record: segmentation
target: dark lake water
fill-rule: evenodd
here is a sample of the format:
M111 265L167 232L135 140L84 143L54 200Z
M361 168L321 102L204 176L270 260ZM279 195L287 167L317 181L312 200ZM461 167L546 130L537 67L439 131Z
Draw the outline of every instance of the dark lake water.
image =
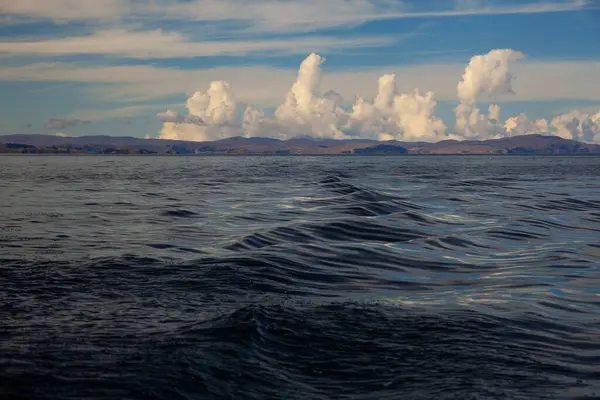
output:
M600 157L152 157L2 156L0 166L0 399L555 399L600 398Z

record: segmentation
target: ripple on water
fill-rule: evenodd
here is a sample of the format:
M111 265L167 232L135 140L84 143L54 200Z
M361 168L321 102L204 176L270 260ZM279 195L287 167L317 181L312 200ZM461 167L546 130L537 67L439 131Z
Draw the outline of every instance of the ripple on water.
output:
M0 398L31 399L113 398L384 399L504 398L521 399L592 398L600 394L600 320L600 247L597 240L600 229L600 158L512 157L110 157L12 157L3 159L2 191L7 208L0 212ZM54 188L68 183L68 195Z

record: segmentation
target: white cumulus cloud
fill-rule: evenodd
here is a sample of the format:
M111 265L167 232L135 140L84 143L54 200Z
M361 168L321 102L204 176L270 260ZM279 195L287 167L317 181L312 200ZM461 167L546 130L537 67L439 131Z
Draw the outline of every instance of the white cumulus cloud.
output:
M236 132L235 125L233 121L237 107L237 102L233 91L228 83L223 81L213 81L206 92L197 91L186 102L189 114L185 116L170 110L157 114L157 118L164 123L160 137L166 139L173 139L197 141L204 141L234 136Z
M157 118L163 122L160 138L201 141L214 140L231 136L288 138L308 135L313 137L343 139L358 137L385 140L422 141L437 141L445 139L485 139L528 134L557 135L566 138L589 142L600 142L600 113L587 113L575 111L554 117L550 122L544 119L532 121L524 114L509 117L502 122L500 105L492 104L484 114L476 105L482 97L492 97L513 92L510 64L524 57L522 53L509 49L500 49L472 57L457 85L456 131L449 130L440 118L434 116L437 103L433 91L424 92L417 88L405 93L398 93L397 80L402 78L393 73L381 75L378 80L377 92L372 101L357 96L351 107L344 108L344 98L332 89L324 93L321 88L323 58L313 52L302 62L295 80L280 104L271 115L257 105L247 104L241 122L236 120L239 103L231 85L221 80L211 82L207 90L195 92L185 103L189 113L185 116L170 110L157 114Z
M567 113L555 116L549 121L545 119L541 119L533 121L523 114L511 117L505 122L504 127L508 136L522 135L527 134L536 134L555 135L563 138L585 142L600 143L600 108L596 113L585 112L574 110Z
M523 53L510 49L495 49L484 55L477 55L472 57L464 72L462 79L457 86L457 91L460 104L455 110L456 114L456 126L460 134L468 138L485 138L496 135L499 129L498 122L500 111L499 106L495 105L490 109L490 115L482 115L476 105L477 101L483 96L496 97L500 95L513 93L512 83L514 78L509 69L510 63L524 57Z
M569 113L554 117L551 122L551 126L556 130L555 134L564 138L572 139L582 141L600 143L600 110L594 114L583 113L576 110Z
M438 140L445 138L446 125L434 115L436 104L433 92L421 93L418 89L406 94L397 94L395 73L379 77L377 94L372 102L358 98L350 111L343 108L344 99L337 92L331 91L321 94L321 65L326 59L312 52L301 64L295 81L281 103L272 116L267 116L262 108L252 105L247 105L241 125L233 124L237 106L236 98L231 87L225 81L213 81L206 92L195 92L186 103L190 115L184 117L172 111L157 114L157 118L164 122L161 137L170 139L209 140L230 136L234 130L236 134L247 136L265 136L283 138L306 135L324 138L345 139L355 137L370 137L375 139ZM201 118L205 125L192 124L188 120L191 116Z

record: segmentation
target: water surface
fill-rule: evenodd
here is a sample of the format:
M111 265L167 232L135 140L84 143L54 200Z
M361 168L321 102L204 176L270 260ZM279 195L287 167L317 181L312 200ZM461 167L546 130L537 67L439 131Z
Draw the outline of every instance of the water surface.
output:
M219 157L1 156L0 167L0 397L10 399L534 399L600 398L600 157L426 157Z

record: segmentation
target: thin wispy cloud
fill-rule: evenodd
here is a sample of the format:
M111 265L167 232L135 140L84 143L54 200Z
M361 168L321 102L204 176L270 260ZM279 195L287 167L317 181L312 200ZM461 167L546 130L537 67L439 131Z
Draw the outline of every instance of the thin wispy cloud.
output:
M105 100L136 101L152 100L192 91L196 88L208 86L213 80L225 80L231 83L240 99L263 105L278 104L296 75L295 68L276 68L268 66L235 66L200 69L163 68L147 65L133 65L121 66L99 65L93 66L70 63L54 62L29 64L21 67L0 67L0 81L49 82L69 82L86 83L94 96ZM501 101L544 101L562 99L600 100L600 81L598 77L600 61L528 61L513 67L517 78L513 85L515 89L515 95L501 97ZM360 67L328 74L323 79L323 83L348 99L357 94L367 97L373 95L376 88L373 83L379 75L396 72L398 90L404 92L417 88L434 91L439 100L456 100L456 82L462 75L465 63L439 63L404 66L392 65L365 69Z
M111 20L121 19L123 16L133 12L135 1L127 0L45 0L41 1L37 0L0 0L0 12L5 15L12 15L34 19L51 19L57 21L62 21Z
M53 118L48 120L44 124L44 128L48 130L62 130L72 128L84 124L88 124L92 122L90 121L77 118Z
M592 4L590 0L550 1L533 1L504 5L489 1L447 3L446 7L433 10L421 11L422 2L367 0L301 0L291 1L269 0L199 0L182 2L175 0L161 2L133 0L42 0L0 0L0 12L6 15L14 15L31 19L48 19L65 22L70 21L86 21L96 23L108 23L162 19L177 21L221 21L225 22L238 21L245 23L247 31L260 32L307 32L338 27L350 26L378 20L412 18L434 18L479 15L526 14L561 12L580 10Z
M163 104L158 105L156 104L143 104L141 105L135 105L106 109L88 109L78 110L70 115L66 116L65 119L69 119L86 120L91 122L109 120L127 118L137 116L141 116L148 113L156 113L163 110L166 107L174 108L183 106L183 104L171 104L167 105Z
M243 56L254 53L270 53L278 55L304 54L316 49L333 52L352 47L368 47L389 45L408 36L406 35L349 38L323 37L302 37L273 40L232 41L202 41L196 42L177 32L160 30L144 31L130 31L122 29L96 31L91 35L32 41L0 41L0 53L46 56L63 55L87 55L98 54L141 59L162 58L188 58L227 55Z

